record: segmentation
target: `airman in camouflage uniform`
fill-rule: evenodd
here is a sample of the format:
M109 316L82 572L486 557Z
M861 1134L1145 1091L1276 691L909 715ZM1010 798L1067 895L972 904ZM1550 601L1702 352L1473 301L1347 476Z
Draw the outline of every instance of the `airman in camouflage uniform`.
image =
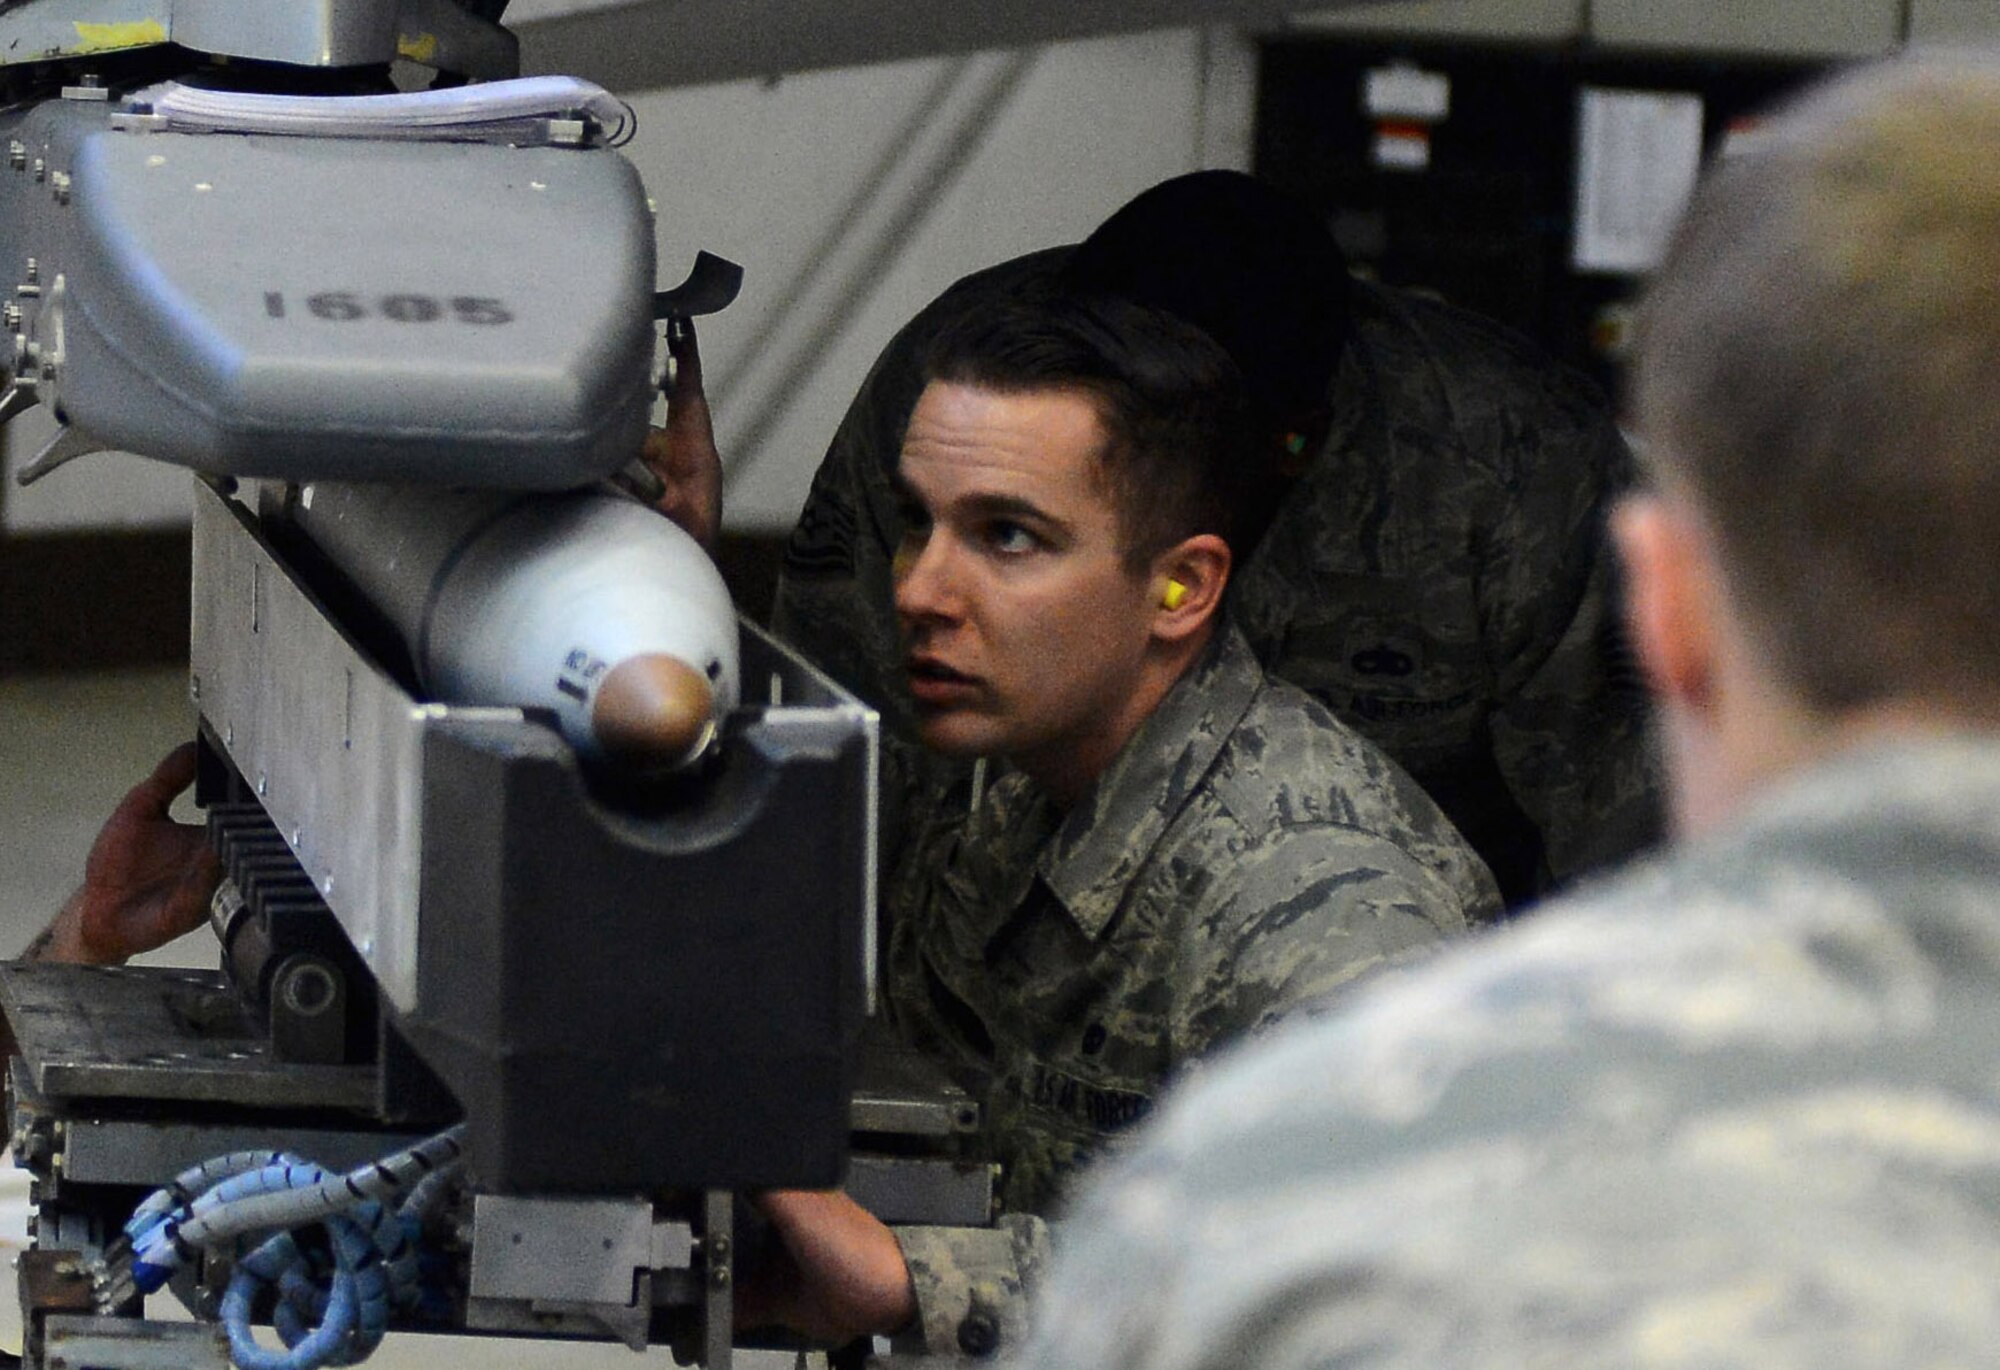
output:
M1297 688L1271 681L1223 608L1237 541L1260 522L1259 438L1241 370L1213 340L1179 317L1120 297L1052 293L993 305L944 327L922 362L929 378L903 434L896 476L907 524L892 566L900 668L922 742L949 757L1003 759L1008 769L966 807L924 809L891 869L884 1004L907 1042L948 1069L986 1109L975 1158L1001 1164L1003 1220L991 1229L886 1228L843 1195L766 1194L761 1201L786 1258L749 1277L751 1316L830 1341L894 1332L929 1353L992 1353L1018 1331L1046 1238L1039 1222L1094 1151L1144 1114L1167 1081L1200 1055L1501 910L1491 875L1426 794L1389 758Z
M1509 902L1635 851L1657 835L1657 767L1647 739L1644 698L1623 663L1601 522L1609 498L1630 480L1630 458L1599 394L1501 328L1444 305L1356 280L1348 286L1348 339L1325 386L1332 424L1254 554L1238 563L1231 607L1259 657L1275 675L1304 687L1400 763L1428 790L1496 873ZM911 713L900 679L889 566L902 531L892 474L904 426L922 386L919 358L945 322L1057 278L1069 248L1025 256L964 279L910 321L879 358L832 442L787 550L774 619L778 632L883 711L890 732L908 735ZM1218 260L1213 269L1222 280L1252 267Z
M1497 1365L1877 1370L1987 1366L2000 1342L2000 1011L2000 744L1971 737L1855 755L1814 772L1734 831L1592 897L1588 893L1363 995L1343 1016L1311 1024L1194 1081L1145 1142L1059 1231L1061 1259L1044 1281L1044 1316L1022 1370L1299 1370L1330 1365L1434 1370Z
M1391 760L1294 687L1268 680L1239 634L1224 630L1123 750L1085 803L1063 815L1020 773L994 782L969 820L943 828L908 864L892 941L886 997L906 1038L946 1066L986 1104L985 1156L1002 1164L1004 1207L1013 1215L1051 1213L1075 1174L1111 1136L1147 1114L1166 1082L1218 1044L1258 1030L1372 969L1429 949L1437 939L1498 916L1499 898L1488 873L1421 790ZM1037 1225L1016 1218L996 1230L902 1229L898 1235L915 1284L924 1345L944 1349L1013 1339L1043 1246Z
M1182 1094L1100 1190L1077 1205L1026 1366L1161 1370L1498 1365L1882 1370L1989 1365L2000 1339L2000 609L2000 394L1986 381L2000 346L2000 54L1925 53L1847 73L1764 123L1758 143L1711 168L1647 294L1632 392L1655 487L1618 511L1634 647L1656 689L1680 851L1349 1000L1344 1010L1220 1065Z

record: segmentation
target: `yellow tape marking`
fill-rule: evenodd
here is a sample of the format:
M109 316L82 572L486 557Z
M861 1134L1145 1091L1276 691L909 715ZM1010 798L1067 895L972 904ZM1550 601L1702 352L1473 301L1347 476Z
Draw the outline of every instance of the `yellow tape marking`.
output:
M169 37L165 27L157 18L139 21L112 23L95 23L75 22L73 26L78 36L78 52L85 53L126 49L166 43Z

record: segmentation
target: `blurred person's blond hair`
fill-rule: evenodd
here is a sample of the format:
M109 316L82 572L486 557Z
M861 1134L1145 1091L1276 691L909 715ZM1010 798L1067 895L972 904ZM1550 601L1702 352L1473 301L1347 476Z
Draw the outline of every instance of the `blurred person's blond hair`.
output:
M1729 157L1705 179L1648 293L1631 396L1654 477L1690 495L1712 529L1731 599L1779 678L1808 707L1830 712L1904 696L1948 699L1960 710L2000 700L2000 54L1939 51L1872 64L1818 89L1774 116L1750 151Z

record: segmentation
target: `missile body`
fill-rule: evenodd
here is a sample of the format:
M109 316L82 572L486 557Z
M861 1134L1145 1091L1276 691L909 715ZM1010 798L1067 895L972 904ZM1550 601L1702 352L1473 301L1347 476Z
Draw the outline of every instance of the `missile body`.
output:
M438 702L547 709L584 761L640 771L673 768L700 756L739 697L738 631L732 602L715 566L690 536L663 516L621 495L595 490L551 494L317 483L295 488L281 514L387 619L408 651L422 691Z

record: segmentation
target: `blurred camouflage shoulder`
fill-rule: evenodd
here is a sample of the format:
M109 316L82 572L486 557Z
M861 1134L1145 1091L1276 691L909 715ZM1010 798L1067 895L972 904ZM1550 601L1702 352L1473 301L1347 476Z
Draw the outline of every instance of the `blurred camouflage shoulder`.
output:
M1964 737L1846 756L1770 797L1738 829L1378 985L1342 1013L1238 1053L1180 1095L1137 1150L1079 1205L1049 1279L1049 1313L1022 1364L1188 1370L1580 1364L1602 1366L1889 1367L1984 1365L2000 1336L2000 1110L1993 1066L2000 1044L2000 744Z

